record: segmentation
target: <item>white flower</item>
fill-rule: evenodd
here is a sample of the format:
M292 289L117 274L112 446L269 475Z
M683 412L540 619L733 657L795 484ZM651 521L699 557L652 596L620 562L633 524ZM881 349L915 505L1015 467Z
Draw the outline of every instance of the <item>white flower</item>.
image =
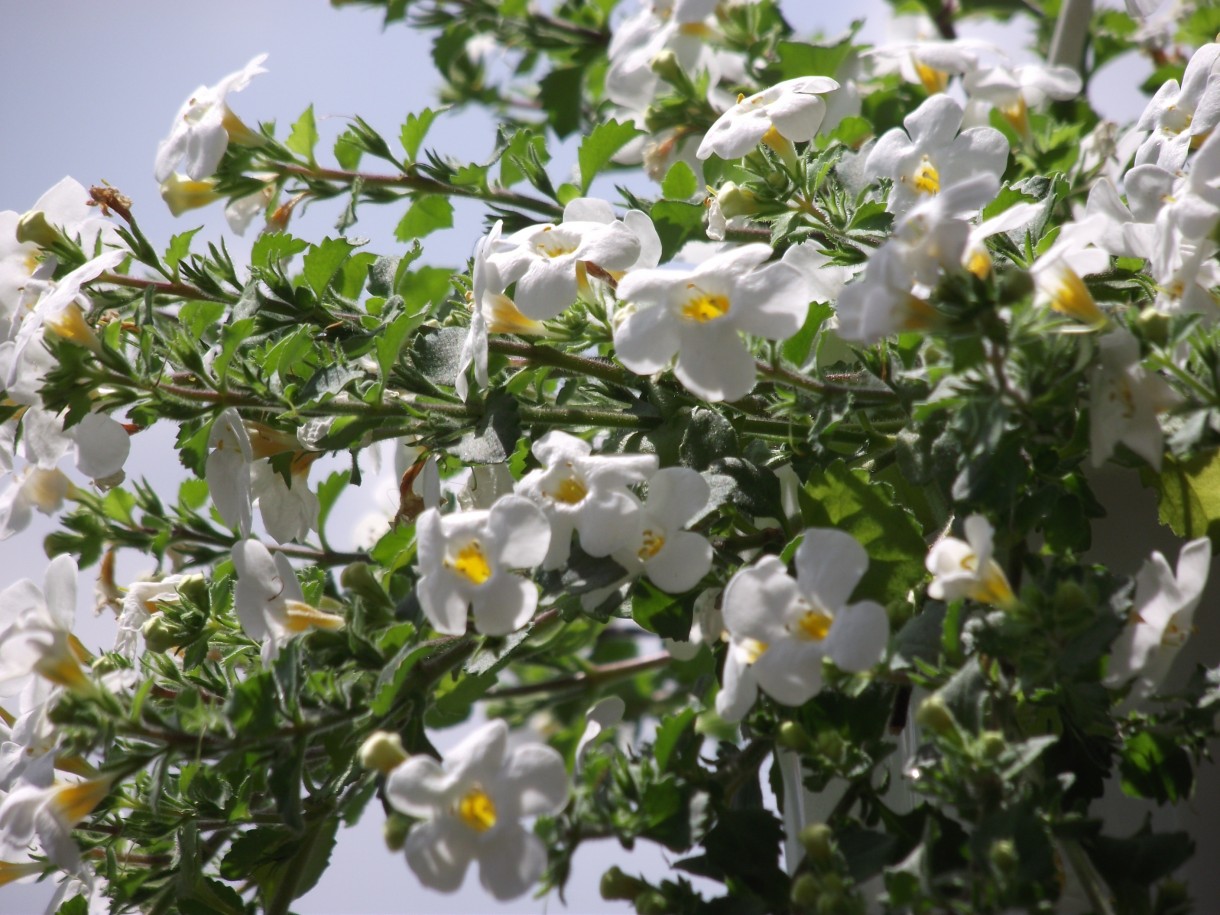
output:
M936 600L951 601L964 598L1004 607L1015 603L1016 599L1001 566L992 558L994 530L986 518L978 514L969 516L964 523L966 541L944 535L931 549L926 559L926 568L934 577L927 590L929 596Z
M1104 326L1108 320L1084 282L1082 277L1109 269L1110 258L1108 253L1095 245L1105 228L1106 223L1101 218L1087 217L1081 221L1064 224L1056 241L1031 265L1031 274L1035 287L1034 304L1039 307L1048 307L1083 324L1082 330L1095 330Z
M520 824L521 817L556 814L566 805L569 789L563 758L549 746L531 743L508 750L508 725L497 719L476 730L449 753L442 764L424 755L411 757L391 772L386 781L386 798L395 809L424 821L413 826L406 840L406 861L424 885L443 892L454 892L461 886L471 860L478 860L481 885L500 901L523 895L539 878L547 864L543 843Z
M972 123L985 123L985 109L995 107L1022 137L1028 140L1031 136L1028 115L1029 108L1038 108L1049 98L1064 100L1072 98L1079 94L1082 88L1081 77L1071 67L1029 64L1014 67L1000 66L967 72L964 77L964 87L970 100L967 109L966 119Z
M1220 44L1213 42L1201 47L1194 53L1185 70L1181 85L1174 79L1167 80L1148 103L1137 125L1139 131L1152 131L1136 153L1136 164L1154 163L1172 171L1177 171L1184 165L1193 141L1202 140L1220 123Z
M649 3L615 29L607 53L609 66L605 78L605 95L617 104L641 112L654 102L661 79L653 68L653 62L663 54L673 54L675 65L691 75L706 69L711 73L710 85L716 85L724 71L737 72L742 69L737 55L711 47L705 40L715 21L708 18L716 5L716 0L681 0L675 3L659 2Z
M250 437L237 411L231 407L223 410L214 421L209 435L208 446L210 450L205 465L205 477L213 503L222 519L243 537L249 536L252 523L251 469L253 454Z
M37 466L27 466L11 480L8 486L0 496L0 540L5 540L28 526L33 508L46 515L52 515L60 509L72 485L67 476L59 469L43 469Z
M127 251L111 250L98 255L64 276L61 280L47 284L47 289L35 303L32 312L20 317L20 325L14 338L14 346L6 384L11 387L17 380L18 375L28 370L23 360L24 351L35 340L41 340L43 331L48 330L74 343L96 350L100 344L93 330L84 320L85 310L91 306L89 300L81 291L81 287L117 265L127 257Z
M846 603L868 565L867 552L851 535L832 529L809 529L794 556L796 579L791 578L779 557L767 556L736 574L725 588L723 603L724 623L730 637L721 690L716 699L716 711L728 721L741 720L753 704L759 688L783 705L799 706L811 698L822 688L822 659L829 659L840 669L859 673L879 663L888 640L889 626L884 607L872 601Z
M508 495L497 500L490 509L442 515L435 508L424 511L416 522L420 573L416 592L424 613L437 631L458 636L466 631L467 610L472 608L477 631L491 635L504 635L523 627L537 607L538 593L532 582L508 570L538 566L546 557L551 535L549 522L535 504L522 496Z
M107 776L77 782L61 783L47 787L24 784L11 791L0 803L0 834L4 847L18 849L37 844L52 862L67 871L74 872L81 866L80 852L70 833L75 825L88 816L109 794L112 782Z
M958 134L964 111L957 102L945 95L935 95L928 99L904 119L905 130L895 127L880 138L869 154L865 164L865 172L894 180L887 203L890 212L903 214L923 197L937 194L948 187L965 182L980 174L991 174L998 180L1005 170L1009 151L1008 143L1003 134L991 127L972 127ZM963 207L980 208L991 200L981 195L986 185L980 185L977 199L962 201Z
M516 487L517 492L539 505L551 526L550 547L542 568L555 570L565 564L569 556L573 531L578 532L583 550L591 556L606 556L623 545L632 533L630 521L640 507L639 501L627 488L643 483L657 470L658 462L655 455L593 455L591 444L559 430L552 430L533 444L532 453L545 467L528 473Z
M826 113L826 103L822 96L839 88L839 83L827 77L809 76L787 80L751 96L742 98L713 124L699 146L696 156L702 160L714 154L724 159L735 159L745 155L762 142L781 148L791 149L791 143L811 140L817 132Z
M344 627L344 618L316 608L306 602L292 565L281 552L273 556L261 542L248 539L239 541L233 548L232 557L237 576L233 599L235 612L247 636L263 643L262 656L264 663L270 663L278 654L280 648L287 640L315 629L334 630Z
M187 178L198 181L212 176L220 163L229 142L256 142L258 137L235 116L226 103L227 94L243 90L255 75L267 72L262 66L268 55L260 53L241 70L227 76L213 87L200 86L180 109L174 120L169 136L158 145L155 166L155 181L164 182L180 164Z
M118 620L118 631L116 636L115 651L134 662L138 653L138 648L144 625L151 619L153 614L159 612L162 604L179 602L177 587L188 577L183 575L172 575L160 580L145 580L132 583L123 595Z
M1163 434L1157 415L1178 403L1179 398L1163 378L1144 369L1140 362L1138 341L1126 329L1117 329L1103 336L1099 342L1099 362L1091 374L1090 419L1091 462L1097 467L1106 461L1120 441L1160 472L1163 452Z
M642 507L627 519L629 533L622 546L613 551L612 557L632 575L644 573L655 586L668 593L681 593L694 588L710 569L713 549L704 536L683 529L703 511L710 496L710 487L699 473L689 468L673 467L660 469L649 479L646 499Z
M58 555L47 567L42 590L30 579L22 579L0 593L0 695L10 695L21 690L32 675L40 675L52 683L85 692L93 687L79 664L88 654L71 633L76 614L77 564L70 555Z
M900 246L891 241L876 249L870 257L864 275L843 289L835 305L839 323L838 333L844 340L865 344L871 344L892 334L907 331L924 330L935 325L938 315L925 299L916 293L914 275Z
M968 73L978 68L981 53L1001 54L996 45L976 39L962 38L948 40L939 38L939 30L928 16L901 15L893 17L887 24L887 31L893 35L894 39L862 53L861 57L872 64L873 72L879 75L898 72L906 82L921 84L929 95L946 91L951 75Z
M1162 554L1155 551L1137 574L1135 595L1128 625L1113 643L1105 685L1115 688L1138 677L1133 695L1146 696L1160 684L1168 673L1176 656L1191 632L1194 613L1201 599L1209 571L1211 558L1211 541L1201 537L1184 545L1179 556L1176 575Z
M660 246L650 220L628 222L616 219L609 203L589 198L579 198L567 204L561 224L541 224L525 228L502 240L498 250L485 252L489 265L494 268L499 288L489 286L489 292L499 292L516 282L514 300L521 313L532 319L543 320L555 317L575 302L583 283L587 283L585 264L591 264L612 273L629 269L654 249L659 258ZM647 240L641 238L641 230L652 234Z
M739 335L743 332L774 340L786 339L797 332L804 322L812 289L803 272L785 261L764 265L773 252L768 244L751 244L715 255L692 270L655 269L634 271L618 284L618 298L637 307L614 327L615 352L622 363L639 375L662 371L676 354L675 374L692 393L713 401L739 400L753 389L756 371L753 355Z

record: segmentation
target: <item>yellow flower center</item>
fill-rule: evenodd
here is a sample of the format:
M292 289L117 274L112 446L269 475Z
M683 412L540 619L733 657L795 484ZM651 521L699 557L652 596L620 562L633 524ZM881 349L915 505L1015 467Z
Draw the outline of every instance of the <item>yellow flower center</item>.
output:
M345 624L344 619L340 616L323 611L306 603L294 600L286 600L285 605L286 628L296 635L313 629L336 630L343 628Z
M495 804L486 792L477 786L467 792L458 803L458 816L464 824L476 832L483 833L490 829L495 825L497 818Z
M1018 96L1017 100L1013 104L1000 107L1001 113L1019 135L1029 138L1030 130L1027 105L1023 97Z
M937 170L932 164L927 156L924 156L918 168L912 178L912 184L916 191L920 193L932 195L938 194L941 188L939 174Z
M559 484L550 494L553 500L572 505L578 504L587 496L588 490L581 480L573 476L564 479Z
M730 311L730 304L727 297L708 293L703 291L693 284L689 284L687 288L693 290L693 295L683 303L681 310L682 316L690 320L700 323L705 323L721 318Z
M820 608L812 608L802 614L797 621L797 630L795 634L800 640L820 642L824 640L830 632L834 617Z
M948 84L949 76L947 72L929 66L913 58L914 69L922 85L929 94L936 94L944 91Z
M739 643L740 648L748 664L753 664L765 653L768 648L768 644L754 639L748 638Z
M1065 264L1059 272L1057 285L1051 295L1051 306L1055 311L1091 325L1100 325L1106 323L1106 318L1080 276Z
M972 252L969 257L966 264L966 270L981 280L986 280L991 273L992 265L992 259L989 254L985 249L980 248Z
M546 256L554 258L570 254L576 250L577 244L561 235L554 234L554 227L546 227L534 243L535 249Z
M649 528L644 530L642 534L641 545L637 552L638 557L642 561L650 560L656 556L664 546L666 541L662 533L653 530Z
M464 577L473 584L480 585L486 582L491 576L492 571L480 544L477 540L472 540L459 550L455 558L445 564L458 574Z
M49 318L45 322L45 328L58 336L78 345L86 347L96 352L100 349L100 343L93 329L85 320L84 313L78 304L72 303L59 314Z

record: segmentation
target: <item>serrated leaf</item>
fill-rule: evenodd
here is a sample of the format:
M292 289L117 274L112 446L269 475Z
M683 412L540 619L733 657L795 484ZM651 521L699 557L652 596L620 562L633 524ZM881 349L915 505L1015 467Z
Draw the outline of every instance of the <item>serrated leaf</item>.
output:
M539 100L547 115L547 120L558 137L563 138L577 131L581 126L582 81L582 67L560 67L553 70L541 79L539 86Z
M280 262L310 248L309 242L282 232L274 232L261 234L252 247L250 257L252 266L271 269L279 267Z
M315 161L314 152L318 139L316 124L312 104L300 116L293 125L289 136L285 142L285 146L308 160L312 165Z
M325 238L321 243L313 247L304 255L302 263L302 274L308 286L321 298L336 273L355 247L344 238Z
M1144 479L1150 478L1158 493L1160 522L1167 525L1180 537L1191 539L1207 536L1212 540L1213 548L1220 543L1220 449L1198 454L1188 460L1180 461L1166 456L1159 476L1145 470Z
M353 170L357 168L364 152L364 148L358 132L349 128L336 139L333 152L337 163L345 170Z
M615 153L641 132L632 122L621 123L613 118L596 127L582 142L578 152L578 159L581 178L582 192L586 192L594 177L608 164Z
M662 193L667 199L687 201L698 192L698 180L693 170L686 162L679 160L670 167L662 183Z
M438 115L447 109L443 108L435 110L426 108L418 114L409 114L401 130L400 139L408 160L415 161L419 150L428 131Z
M189 253L192 238L201 230L202 226L177 234L172 237L164 257L164 262L170 269L175 277L178 275L178 265Z
M395 238L402 243L425 236L437 230L453 227L453 206L446 197L430 195L417 198L395 228Z

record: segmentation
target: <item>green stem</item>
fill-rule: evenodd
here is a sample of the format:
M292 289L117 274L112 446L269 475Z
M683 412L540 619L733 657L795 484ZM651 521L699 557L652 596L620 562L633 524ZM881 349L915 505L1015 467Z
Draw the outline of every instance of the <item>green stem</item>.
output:
M582 356L564 352L550 347L498 337L489 339L488 346L490 352L522 358L536 364L561 368L621 386L627 386L640 377L607 359Z
M767 362L763 360L757 360L756 365L758 373L774 382L828 396L840 396L849 395L858 399L873 400L881 402L898 402L898 396L894 391L887 389L868 389L843 385L833 381L816 379Z
M180 282L162 282L107 272L103 272L94 282L136 289L152 289L159 294L180 298L234 304L237 300L236 296L217 296L208 294L195 287Z
M610 682L665 666L672 659L668 652L661 652L650 656L596 666L588 670L541 682L490 690L484 697L488 699L499 699L516 698L543 693L575 691L591 691Z

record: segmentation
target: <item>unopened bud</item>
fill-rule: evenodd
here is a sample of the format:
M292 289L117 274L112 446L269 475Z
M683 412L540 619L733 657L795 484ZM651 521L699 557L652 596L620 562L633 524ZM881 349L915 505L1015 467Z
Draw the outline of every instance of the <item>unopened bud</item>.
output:
M844 757L846 746L842 736L836 731L828 731L819 732L815 744L816 751L833 763L841 763Z
M1020 861L1014 843L1006 838L992 842L988 854L991 865L1001 876L1011 876L1015 871Z
M602 875L600 883L600 894L604 900L632 900L648 889L647 884L638 878L632 877L625 873L618 867L614 865Z
M756 196L751 192L742 188L734 182L729 181L722 184L716 192L716 199L725 218L731 218L741 215L750 215L758 212L759 208Z
M823 863L831 859L834 853L833 834L832 828L824 823L812 823L802 829L799 835L800 842L810 860L819 863Z
M409 831L412 825L412 820L396 812L391 812L385 821L383 827L383 838L387 847L390 851L397 852L403 848Z
M817 904L821 895L817 879L812 874L804 873L797 876L792 882L790 890L790 901L796 906L803 908L811 908Z
M1148 306L1139 313L1136 325L1146 339L1155 344L1164 346L1168 341L1169 333L1169 317L1152 306Z
M16 238L19 243L33 244L46 249L63 238L62 234L47 221L45 213L40 210L31 210L22 215L18 221L16 229Z
M776 741L779 746L792 750L800 752L809 750L813 746L806 731L799 723L792 721L785 721L780 726L777 734Z
M650 65L651 70L664 81L674 84L684 80L686 76L675 52L671 49L665 49L652 58Z
M986 731L978 738L978 747L983 757L987 759L996 759L1007 749L1007 742L1002 733L997 731Z
M148 650L154 652L165 652L178 646L181 634L173 624L160 614L155 614L142 626L142 633Z
M387 774L407 759L408 755L402 745L401 737L395 733L384 731L374 731L362 744L358 753L360 764L365 768Z
M916 713L916 723L927 731L944 736L957 733L958 726L950 710L941 697L933 694L922 701Z
M637 915L670 915L672 908L663 894L655 890L649 890L638 895L633 902Z

